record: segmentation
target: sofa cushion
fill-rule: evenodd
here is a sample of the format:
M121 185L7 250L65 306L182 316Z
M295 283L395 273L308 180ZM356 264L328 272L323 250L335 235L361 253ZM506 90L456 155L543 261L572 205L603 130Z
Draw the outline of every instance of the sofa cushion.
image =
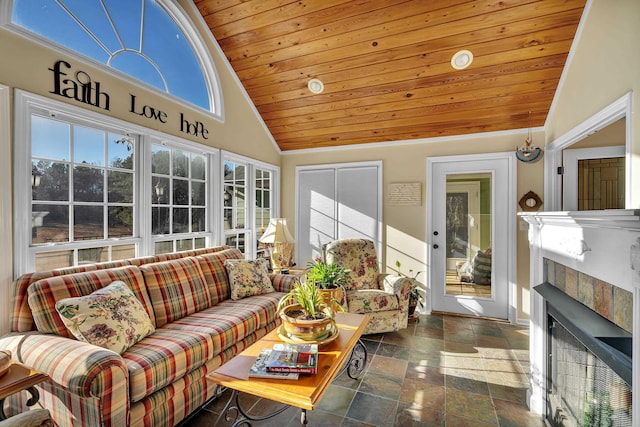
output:
M201 269L197 260L193 258L182 258L173 260L142 265L139 269L142 271L156 318L156 326L160 327L167 323L207 308L211 305L210 294Z
M371 312L375 312L399 309L399 303L398 296L394 294L379 290L367 289L368 290L347 291L347 301L349 309L349 312L354 313L362 314Z
M143 275L137 266L127 266L113 269L91 271L47 278L39 280L31 284L27 290L29 303L37 329L43 333L50 333L71 338L72 336L66 327L55 308L56 302L63 299L84 296L108 285L115 281L120 280L127 284L142 304L154 325L155 319L152 305L146 290Z
M175 380L200 367L208 360L214 357L211 341L206 335L197 332L182 330L178 333L174 330L164 329L156 329L156 331L133 346L122 355L129 373L130 383L130 398L132 402L138 401L144 397L170 384Z
M97 290L86 296L71 298L67 298L57 301L56 309L70 332L79 340L111 350L121 354L133 345L154 331L154 327L148 315L139 301L123 281L116 281L103 288Z
M219 353L258 330L279 319L276 310L278 301L285 293L274 292L272 293L243 299L238 301L228 300L208 309L199 312L165 325L163 329L186 331L191 331L207 335L211 338L215 355Z
M210 293L212 305L230 298L230 288L227 273L224 264L225 260L230 259L244 259L244 254L236 248L230 248L210 254L204 254L196 257L202 269Z
M230 259L225 261L225 266L229 279L232 300L237 300L251 296L266 294L274 291L269 275L267 261L264 257L253 260L234 260Z

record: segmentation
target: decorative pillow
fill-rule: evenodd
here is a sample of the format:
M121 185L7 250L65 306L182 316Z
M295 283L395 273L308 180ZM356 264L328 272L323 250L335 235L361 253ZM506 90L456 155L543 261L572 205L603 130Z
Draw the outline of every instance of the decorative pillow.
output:
M491 252L488 249L487 252L478 251L473 261L473 280L474 284L487 285L491 284L492 256Z
M147 313L140 302L124 282L119 281L114 282L88 295L79 297L62 299L56 302L56 309L65 325L78 340L96 345L122 354L130 347L152 333L155 329Z
M231 291L231 299L236 300L255 295L260 295L275 292L268 273L268 261L262 257L255 260L247 260L227 259L224 264L228 274Z

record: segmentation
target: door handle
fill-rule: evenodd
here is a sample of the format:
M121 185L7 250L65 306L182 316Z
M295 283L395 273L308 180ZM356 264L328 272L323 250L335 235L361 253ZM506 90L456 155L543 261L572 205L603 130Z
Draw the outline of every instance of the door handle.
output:
M433 248L436 249L440 248L439 247L439 245L437 244L433 244Z

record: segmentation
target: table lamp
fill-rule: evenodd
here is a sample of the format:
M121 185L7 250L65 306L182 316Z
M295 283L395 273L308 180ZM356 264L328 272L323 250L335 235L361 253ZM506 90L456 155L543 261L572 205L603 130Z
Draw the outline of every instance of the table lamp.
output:
M274 271L288 268L292 264L295 241L288 230L285 218L272 218L269 223L267 228L262 236L260 237L259 241L264 244L270 249L271 261Z

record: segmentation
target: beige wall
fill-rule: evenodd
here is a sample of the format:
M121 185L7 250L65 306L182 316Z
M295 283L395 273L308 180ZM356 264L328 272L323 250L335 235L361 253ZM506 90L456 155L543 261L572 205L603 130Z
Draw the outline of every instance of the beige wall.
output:
M404 273L409 270L424 271L426 263L426 222L428 208L424 202L427 176L426 165L428 157L484 153L489 152L511 152L526 139L526 130L518 133L494 134L469 138L451 138L442 140L389 145L369 145L359 148L313 152L312 157L308 152L284 153L282 163L282 172L283 216L287 218L292 230L295 230L295 198L286 196L295 194L295 167L307 165L382 160L383 164L383 200L386 200L388 184L396 182L422 182L423 202L421 206L393 206L383 203L383 264L389 272L396 270L394 264L396 259L400 260ZM518 231L517 240L517 319L528 319L529 297L528 293L529 281L529 255L526 231ZM544 199L542 177L543 163L539 161L531 164L518 163L517 168L518 183L517 188L517 200L531 189ZM534 141L543 141L543 133L535 132ZM425 275L419 277L421 282L426 283Z
M556 100L546 125L546 142L550 143L627 93L633 91L632 102L636 111L640 102L640 57L639 53L640 33L640 0L592 0L582 22L583 26L579 38L574 42L572 59L565 70L563 84L556 95ZM635 113L630 119L632 124L632 182L640 182L640 121ZM636 185L633 191L631 208L640 208L640 186Z

